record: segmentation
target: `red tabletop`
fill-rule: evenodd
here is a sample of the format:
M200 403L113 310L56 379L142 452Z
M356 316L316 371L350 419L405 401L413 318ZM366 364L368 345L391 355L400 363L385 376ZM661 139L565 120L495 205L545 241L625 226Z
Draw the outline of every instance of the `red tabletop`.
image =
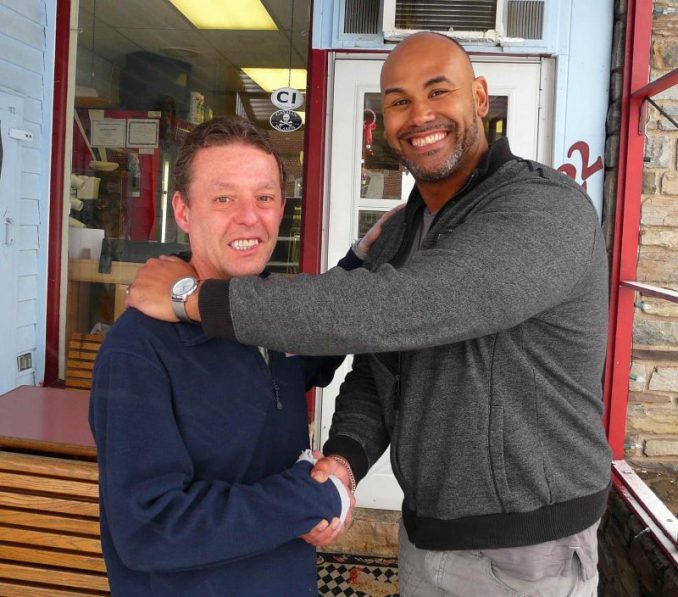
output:
M22 386L0 396L0 447L18 448L57 453L92 457L96 456L95 444L88 423L89 392L82 390L28 386Z

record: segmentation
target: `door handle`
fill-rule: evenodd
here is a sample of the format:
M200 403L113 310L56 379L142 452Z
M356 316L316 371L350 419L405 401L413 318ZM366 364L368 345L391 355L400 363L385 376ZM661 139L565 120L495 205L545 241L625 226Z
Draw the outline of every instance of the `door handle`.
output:
M14 233L14 220L10 217L5 217L4 223L5 229L5 235L4 246L11 246L14 241L13 231Z

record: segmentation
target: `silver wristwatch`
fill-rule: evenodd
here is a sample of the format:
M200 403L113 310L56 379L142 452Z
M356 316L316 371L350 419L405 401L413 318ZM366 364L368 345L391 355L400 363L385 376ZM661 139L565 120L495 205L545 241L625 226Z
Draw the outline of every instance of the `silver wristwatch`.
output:
M197 279L189 276L181 278L174 283L171 288L171 301L174 312L181 322L193 323L195 322L188 317L185 306L187 300L198 288L199 284Z

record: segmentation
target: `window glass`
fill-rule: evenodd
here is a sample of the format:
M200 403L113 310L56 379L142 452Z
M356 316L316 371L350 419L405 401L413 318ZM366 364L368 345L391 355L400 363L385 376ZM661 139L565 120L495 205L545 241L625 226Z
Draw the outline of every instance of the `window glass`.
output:
M358 208L358 238L362 237L384 212L393 207L392 201L406 198L409 186L404 186L406 171L390 148L384 137L383 118L380 93L366 93L364 96L361 153L360 157L361 169L360 200ZM490 96L490 105L488 113L483 122L489 144L507 135L507 118L508 96ZM389 200L380 205L379 199Z
M179 145L190 129L213 115L242 115L266 132L281 155L287 171L285 215L270 266L274 271L298 273L301 226L304 105L295 108L296 115L281 113L271 100L271 90L289 86L305 96L310 0L262 0L268 22L238 30L223 22L200 29L195 23L209 15L184 15L171 0L80 0L78 10L79 24L75 64L76 80L72 124L73 128L68 227L68 280L65 331L65 346L82 339L77 335L105 331L122 311L124 291L138 268L149 256L186 250L189 240L175 223L171 206L171 176ZM75 361L66 354L64 360L68 385L88 387L88 373L75 374ZM192 2L198 9L208 3Z

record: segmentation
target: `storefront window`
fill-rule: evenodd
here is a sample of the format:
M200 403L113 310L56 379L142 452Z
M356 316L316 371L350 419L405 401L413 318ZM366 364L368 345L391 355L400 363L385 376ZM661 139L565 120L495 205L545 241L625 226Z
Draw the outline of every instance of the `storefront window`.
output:
M304 132L304 106L297 107L295 114L283 113L271 101L272 90L287 86L305 94L310 0L280 1L263 0L259 5L260 24L207 23L208 13L189 14L187 7L206 7L209 3L168 0L121 1L79 0L78 13L79 24L75 71L68 238L68 283L62 371L70 386L89 387L89 368L76 360L81 334L104 333L123 309L124 292L139 266L150 256L186 250L190 239L176 226L171 206L171 173L180 142L193 127L214 115L242 115L267 132L287 169L286 208L278 242L270 266L275 271L295 274L299 270ZM239 19L246 16L244 9L237 11Z

